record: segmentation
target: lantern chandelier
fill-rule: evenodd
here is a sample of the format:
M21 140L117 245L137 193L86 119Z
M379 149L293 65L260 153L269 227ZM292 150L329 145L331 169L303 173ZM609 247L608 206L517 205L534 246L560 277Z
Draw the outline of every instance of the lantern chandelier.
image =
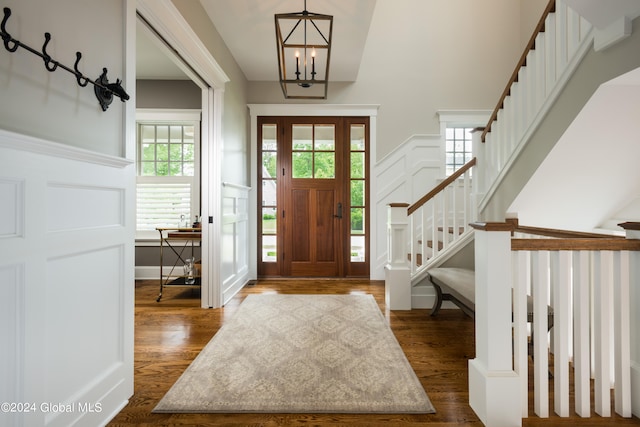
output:
M306 0L304 0L304 11L296 13L275 14L275 23L279 70L279 79L285 98L292 99L327 99L327 94L329 73L333 20L333 16L308 12L306 6Z

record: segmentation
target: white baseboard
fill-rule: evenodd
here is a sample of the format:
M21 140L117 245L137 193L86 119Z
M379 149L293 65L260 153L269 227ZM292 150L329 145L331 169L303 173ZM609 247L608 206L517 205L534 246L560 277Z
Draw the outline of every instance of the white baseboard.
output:
M159 280L160 274L160 270L159 266L135 266L135 280Z

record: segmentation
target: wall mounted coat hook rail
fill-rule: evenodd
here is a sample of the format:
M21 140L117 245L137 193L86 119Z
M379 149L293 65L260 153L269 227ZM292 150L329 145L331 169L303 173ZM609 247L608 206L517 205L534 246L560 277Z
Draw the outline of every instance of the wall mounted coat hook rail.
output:
M119 97L122 102L129 100L129 96L121 85L122 81L118 78L115 83L109 83L107 76L107 68L103 68L102 73L96 80L90 80L80 71L78 66L82 56L81 52L76 52L76 60L72 69L52 58L47 52L47 46L51 40L51 34L47 32L44 35L45 39L41 52L13 38L6 29L6 24L11 14L11 9L7 7L3 8L4 16L0 24L0 35L2 38L5 49L10 52L16 52L18 48L22 48L40 57L44 62L45 67L49 72L53 72L60 68L74 75L79 86L84 87L91 83L94 87L94 92L98 100L103 111L107 110L112 101L114 96Z

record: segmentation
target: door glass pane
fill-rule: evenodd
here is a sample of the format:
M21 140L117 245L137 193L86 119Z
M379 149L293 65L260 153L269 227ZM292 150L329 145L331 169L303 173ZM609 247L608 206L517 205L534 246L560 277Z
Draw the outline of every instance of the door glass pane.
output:
M351 152L350 163L351 161L351 178L365 178L365 152Z
M277 237L274 235L262 235L262 262L277 262Z
M351 150L356 151L365 151L365 125L351 125L351 133L350 137L351 143Z
M312 150L313 146L312 144L313 138L313 129L312 125L292 125L292 137L293 135L292 146L293 150Z
M315 154L314 177L317 178L335 178L335 152L316 152Z
M276 178L276 168L277 152L263 152L262 155L263 159L262 164L263 165L262 176L264 178Z
M334 125L315 125L315 132L314 149L321 151L335 151L335 132Z
M313 152L292 152L292 178L312 178L313 176L312 164L313 162Z
M271 207L269 208L262 208L262 234L276 234L277 228L277 221L276 208Z
M364 234L364 208L351 208L350 222L351 226L351 234Z
M361 180L351 180L351 206L364 206L364 199L365 181Z
M262 180L262 202L261 206L276 206L277 190L276 192L277 185L276 180Z
M277 126L274 124L267 124L262 126L262 151L275 151L277 148L277 140L276 136Z
M350 243L350 258L351 262L365 262L365 236L351 236Z

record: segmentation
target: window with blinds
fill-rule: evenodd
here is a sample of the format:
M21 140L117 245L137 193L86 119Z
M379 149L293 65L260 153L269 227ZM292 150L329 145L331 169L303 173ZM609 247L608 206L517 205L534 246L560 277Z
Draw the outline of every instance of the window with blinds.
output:
M142 122L138 121L138 152L136 198L136 234L138 239L157 239L156 227L177 227L192 223L199 211L199 123L189 122Z
M137 184L137 196L136 211L137 231L155 231L157 227L172 227L177 225L180 219L190 220L195 214L192 215L192 184L190 180L186 182L163 182L163 180L144 178L139 178Z

